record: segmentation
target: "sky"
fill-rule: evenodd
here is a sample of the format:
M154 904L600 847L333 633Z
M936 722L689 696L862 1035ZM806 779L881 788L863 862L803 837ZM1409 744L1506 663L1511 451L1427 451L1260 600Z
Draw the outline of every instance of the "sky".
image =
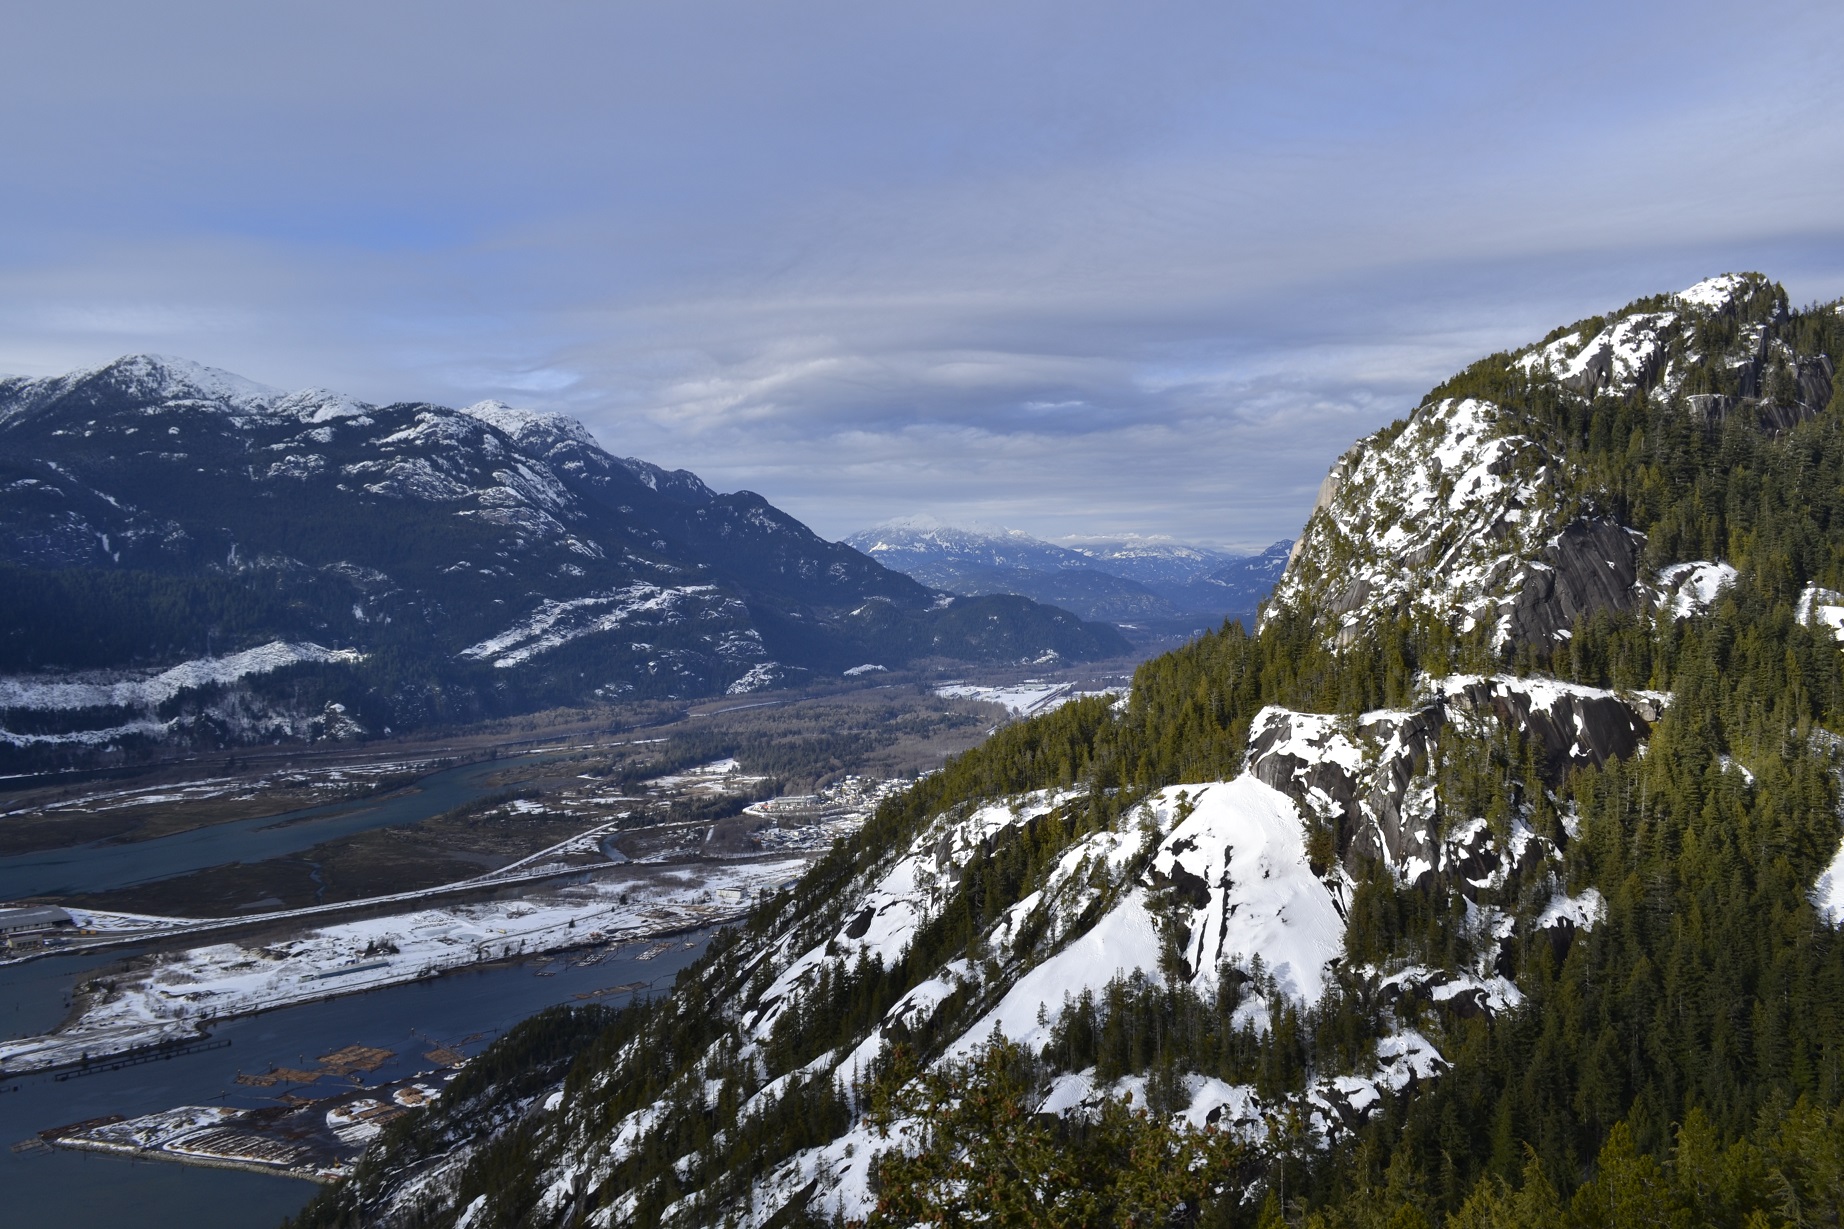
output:
M1329 463L1356 439L1411 410L1424 391L1480 355L1537 339L1554 326L1725 271L1765 271L1801 305L1844 294L1844 5L1814 3L1180 3L1167 0L880 3L538 0L528 2L65 3L12 8L0 92L0 372L49 375L141 351L178 355L282 387L326 386L370 401L505 402L578 416L610 450L762 493L830 538L903 515L1013 527L1051 539L1137 534L1251 549L1297 533Z

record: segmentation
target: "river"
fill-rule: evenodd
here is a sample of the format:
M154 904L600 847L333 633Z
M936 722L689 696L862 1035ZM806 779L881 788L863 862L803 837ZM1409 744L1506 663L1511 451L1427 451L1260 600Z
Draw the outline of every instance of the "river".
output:
M318 1188L312 1183L283 1177L68 1151L13 1153L8 1146L46 1128L109 1114L133 1116L186 1104L263 1105L270 1091L234 1083L237 1072L263 1072L273 1065L312 1066L316 1057L355 1043L395 1051L399 1057L371 1075L373 1082L402 1077L431 1065L422 1056L433 1045L477 1038L469 1050L539 1010L606 987L646 981L660 991L703 950L711 931L627 944L591 967L572 967L572 954L454 972L441 977L226 1022L212 1028L212 1036L232 1042L228 1048L59 1081L49 1076L17 1078L0 1087L0 1224L65 1229L268 1229L304 1205ZM74 956L0 968L0 1026L17 1036L15 1021L32 1021L25 1031L38 1031L82 973L109 962ZM596 1000L615 1007L629 1000L623 992ZM672 947L647 961L639 956L664 942Z
M250 863L298 852L323 842L377 828L414 823L443 813L490 793L486 779L514 765L558 757L555 753L512 757L452 767L421 778L412 789L392 797L333 802L276 815L221 823L146 841L101 842L0 857L0 901L100 892L237 862Z
M213 1026L212 1035L231 1046L128 1068L58 1081L50 1076L19 1077L0 1085L0 1225L53 1226L65 1229L268 1229L304 1205L318 1187L292 1178L56 1149L15 1153L9 1147L47 1128L110 1114L134 1116L187 1104L262 1105L269 1090L236 1084L234 1076L279 1065L312 1067L315 1057L354 1044L385 1048L399 1056L370 1077L380 1083L430 1066L422 1056L434 1044L476 1038L468 1051L539 1010L603 988L645 981L662 990L708 941L709 932L669 939L671 950L641 961L656 941L631 943L595 965L574 968L573 957L537 957L230 1021ZM473 763L437 771L395 797L334 802L140 842L102 843L0 858L0 900L106 890L231 863L278 857L368 829L418 822L489 794L487 778L517 763L557 757L552 752ZM0 1037L13 1038L50 1032L64 1020L75 984L139 950L48 957L0 968ZM616 1007L630 998L625 991L594 1000Z

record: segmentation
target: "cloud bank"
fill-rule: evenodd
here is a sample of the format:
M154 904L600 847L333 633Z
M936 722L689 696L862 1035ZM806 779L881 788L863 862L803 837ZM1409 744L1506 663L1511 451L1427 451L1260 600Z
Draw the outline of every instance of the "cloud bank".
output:
M1534 338L1554 324L1731 269L1761 268L1802 301L1844 294L1842 12L1827 4L1542 6L1142 4L551 3L511 8L468 3L281 6L70 4L16 17L14 65L0 84L0 369L41 375L143 349L178 353L273 384L334 386L370 400L505 401L579 415L610 448L764 493L830 536L906 513L1011 525L1048 537L1134 532L1253 547L1297 530L1326 465L1356 437L1409 410L1421 392L1477 355Z

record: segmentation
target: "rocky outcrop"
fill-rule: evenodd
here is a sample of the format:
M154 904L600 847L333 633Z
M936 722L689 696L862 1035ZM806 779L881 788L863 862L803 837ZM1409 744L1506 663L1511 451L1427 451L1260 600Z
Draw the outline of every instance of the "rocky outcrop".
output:
M1322 623L1334 644L1354 643L1378 620L1409 611L1452 622L1465 630L1498 625L1501 605L1521 563L1537 558L1559 521L1556 456L1494 403L1469 398L1434 401L1418 409L1406 424L1371 437L1335 466L1323 491L1324 504L1314 513L1264 616L1302 613Z
M1829 404L1834 388L1835 373L1830 356L1822 355L1798 358L1795 380L1798 402L1815 414L1822 410Z
M1432 812L1418 807L1413 780L1427 768L1428 754L1446 717L1441 704L1404 712L1378 712L1348 724L1327 715L1300 713L1272 706L1258 715L1251 732L1246 770L1262 782L1292 797L1303 813L1333 827L1340 860L1354 870L1364 860L1380 859L1393 866L1406 866L1417 858L1431 866L1434 861Z
M1623 694L1540 679L1465 676L1436 681L1446 713L1488 718L1536 743L1546 780L1555 785L1571 767L1596 766L1634 754L1650 734L1651 724L1661 716L1665 698L1654 693Z
M1608 515L1609 501L1591 483L1566 432L1558 436L1547 412L1525 413L1520 380L1552 400L1643 399L1711 425L1735 416L1768 433L1786 431L1822 412L1832 399L1836 372L1827 354L1800 353L1801 336L1781 288L1756 273L1711 278L1675 295L1655 297L1557 332L1505 360L1501 383L1465 380L1461 387L1500 387L1503 403L1470 396L1431 400L1417 407L1406 422L1377 433L1340 457L1325 478L1314 510L1264 615L1310 618L1334 648L1360 643L1379 623L1405 616L1446 622L1462 635L1486 633L1490 646L1508 658L1520 645L1556 646L1582 615L1639 608L1670 599L1652 585L1641 560L1646 539Z
M1331 506L1341 487L1360 458L1365 444L1361 442L1347 449L1334 463L1322 480L1317 492L1311 515ZM1290 570L1300 554L1305 539L1303 535L1293 543L1289 552L1287 565Z
M1568 770L1630 756L1641 746L1662 711L1663 697L1650 693L1623 694L1544 679L1501 676L1459 676L1430 682L1430 701L1415 709L1372 712L1354 720L1271 707L1259 713L1251 728L1246 770L1257 779L1292 798L1309 820L1332 827L1340 861L1353 874L1367 861L1381 860L1412 881L1428 871L1451 870L1472 881L1498 868L1503 858L1480 842L1481 834L1446 831L1462 818L1442 815L1429 768L1438 740L1450 725L1465 737L1489 736L1495 729L1533 742L1545 782L1558 785Z
M1625 610L1642 603L1648 596L1639 581L1645 537L1613 520L1582 518L1570 524L1544 547L1537 559L1531 561L1505 615L1506 638L1513 643L1546 643L1571 627L1577 617L1603 610Z
M1780 380L1762 376L1766 367L1765 354L1749 360L1736 369L1740 392L1691 394L1683 398L1689 413L1698 423L1721 423L1735 413L1751 414L1755 425L1765 431L1776 433L1790 429L1822 412L1830 402L1836 373L1829 355L1781 357Z

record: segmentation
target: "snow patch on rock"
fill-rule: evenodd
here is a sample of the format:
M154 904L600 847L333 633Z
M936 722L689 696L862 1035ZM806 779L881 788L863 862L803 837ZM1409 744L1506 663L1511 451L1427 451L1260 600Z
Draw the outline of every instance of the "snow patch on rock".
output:
M1719 311L1727 307L1741 291L1747 288L1750 279L1734 274L1725 274L1703 280L1679 292L1674 296L1680 303L1708 311Z
M1731 564L1718 561L1694 561L1670 565L1660 570L1657 582L1660 603L1677 619L1689 618L1707 612L1721 591L1735 584L1738 572Z

